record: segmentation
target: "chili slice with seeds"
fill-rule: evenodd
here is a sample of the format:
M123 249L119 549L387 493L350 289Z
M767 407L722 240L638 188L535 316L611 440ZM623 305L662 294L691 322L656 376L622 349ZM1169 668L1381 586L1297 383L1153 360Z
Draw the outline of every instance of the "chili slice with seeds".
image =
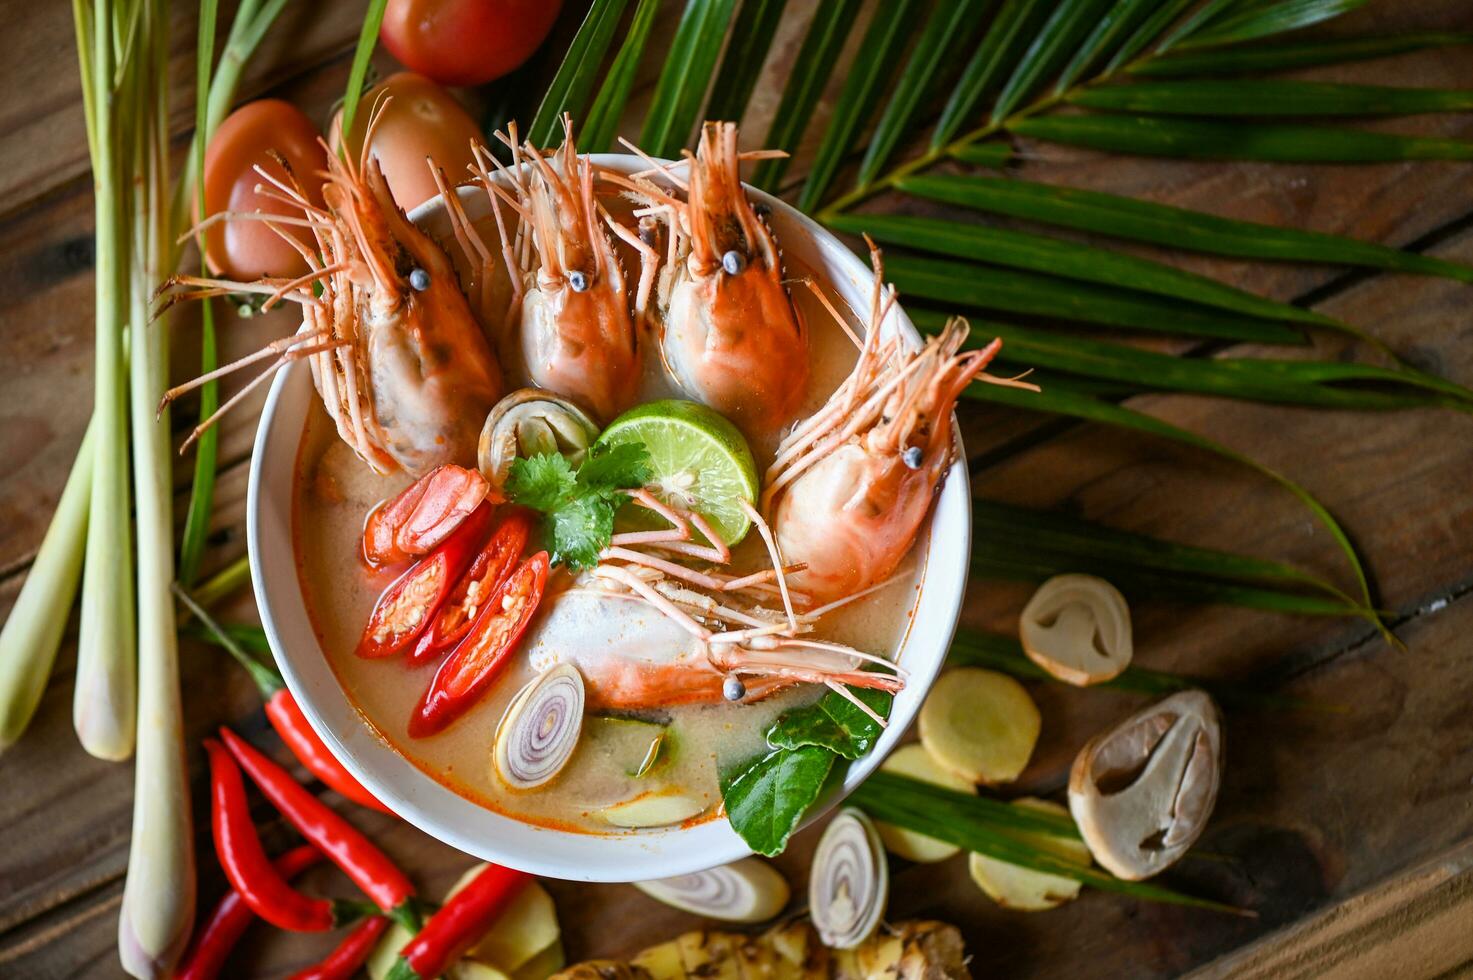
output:
M520 508L510 510L446 599L408 658L412 664L426 663L437 654L452 648L469 632L485 602L511 574L531 535L533 517L530 511Z
M549 571L549 555L545 552L540 552L521 563L486 603L469 632L442 663L425 694L409 720L408 733L417 739L438 733L459 717L479 699L508 662L541 601Z
M409 569L382 594L374 607L355 652L361 658L380 658L393 655L415 641L427 628L454 585L483 544L491 521L492 507L484 503L457 527L455 531L428 555Z

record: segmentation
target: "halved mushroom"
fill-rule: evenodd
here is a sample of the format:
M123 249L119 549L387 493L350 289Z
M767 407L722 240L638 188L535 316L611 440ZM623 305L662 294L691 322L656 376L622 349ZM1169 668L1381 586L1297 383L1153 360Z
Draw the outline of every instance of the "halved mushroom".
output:
M591 418L575 404L546 390L526 387L510 393L497 402L488 415L481 432L478 448L478 468L495 491L499 492L504 484L514 458L542 454L561 453L576 467L600 431Z
M1020 640L1028 657L1059 680L1078 686L1086 686L1114 678L1129 665L1133 654L1132 631L1129 609L1122 595L1110 583L1091 575L1067 574L1053 577L1042 584L1024 608L1020 623Z
M1087 743L1076 758L1069 779L1069 804L1082 836L1097 861L1117 877L1133 881L1147 878L1174 864L1199 837L1213 809L1220 780L1222 749L1220 715L1205 692L1180 691L1141 711Z

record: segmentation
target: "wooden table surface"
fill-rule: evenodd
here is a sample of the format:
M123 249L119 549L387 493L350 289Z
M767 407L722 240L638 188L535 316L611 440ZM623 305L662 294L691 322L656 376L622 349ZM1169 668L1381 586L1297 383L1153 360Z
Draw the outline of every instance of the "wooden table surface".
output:
M1185 861L1167 880L1258 909L1256 921L1158 906L1091 891L1061 910L1033 915L999 910L968 881L963 860L896 869L890 915L939 917L963 927L977 977L1315 976L1417 977L1467 973L1473 960L1473 554L1473 418L1443 410L1369 414L1274 408L1197 397L1150 395L1131 404L1254 456L1300 481L1343 520L1361 549L1404 650L1390 646L1359 620L1302 619L1234 609L1143 605L1135 610L1138 664L1241 681L1347 708L1337 713L1228 712L1226 782L1202 848L1226 859ZM10 370L0 397L0 612L8 610L43 534L91 408L92 210L69 4L3 0L8 48L0 70L0 280L12 302L0 316L0 360ZM88 758L71 732L73 650L65 647L31 731L0 762L0 977L118 976L115 937L129 833L133 767ZM1125 529L1296 562L1344 583L1347 573L1328 537L1285 492L1244 470L1160 441L1033 415L963 408L975 491L990 498L1069 510ZM1147 161L1024 143L1020 170L1031 178L1127 193L1231 216L1356 236L1473 263L1473 165L1444 163L1340 167ZM1170 262L1344 319L1375 334L1420 367L1473 385L1473 287L1441 280L1164 255ZM251 68L240 94L290 97L321 122L342 90L362 3L292 3ZM631 887L552 882L571 958L622 954L695 925L692 918L652 902ZM199 737L224 720L284 759L249 680L214 649L185 645L182 668L196 817L207 812ZM1017 792L1059 794L1081 741L1139 703L1127 695L1037 687L1044 735ZM245 473L257 402L226 422L212 563L241 554ZM1473 88L1473 54L1457 48L1353 65L1318 77L1407 85ZM349 816L383 842L430 895L440 892L469 859L392 819L354 809ZM1333 26L1333 31L1473 30L1473 7L1443 0L1383 0ZM311 959L323 940L252 931L233 976L279 976ZM963 618L972 626L1011 631L1026 591L1013 586L974 582ZM194 25L182 2L173 45L176 131L187 134ZM226 324L226 356L294 327L288 313ZM1401 131L1473 138L1473 114L1416 117L1396 124ZM774 71L748 114L750 132L764 133L783 73ZM204 833L198 833L202 900L213 901L223 882ZM792 58L811 4L792 2L776 57ZM778 863L800 883L815 835L809 830ZM1352 356L1352 342L1321 336L1310 353L1328 359ZM181 377L196 354L186 324L175 342ZM564 45L575 19L565 16L553 45ZM290 839L273 823L268 845ZM252 615L246 599L229 616ZM177 486L187 494L187 460Z

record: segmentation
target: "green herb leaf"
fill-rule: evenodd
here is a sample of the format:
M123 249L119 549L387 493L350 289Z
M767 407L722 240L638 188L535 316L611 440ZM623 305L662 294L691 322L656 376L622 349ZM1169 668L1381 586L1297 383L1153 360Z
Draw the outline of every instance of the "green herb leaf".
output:
M1173 52L1138 62L1126 69L1129 74L1139 76L1168 77L1272 71L1379 58L1431 48L1473 44L1473 33L1428 32L1385 36L1317 39L1302 42L1271 45L1252 45L1211 50Z
M854 760L868 753L884 730L879 724L837 692L829 691L816 702L784 714L767 733L768 744L774 748L791 750L806 746L817 746L831 751L848 760ZM888 716L894 698L888 693L871 689L849 688L852 693L883 718Z
M907 193L987 212L1168 247L1251 259L1335 263L1443 276L1473 283L1473 267L1339 236L1236 220L1122 196L1016 179L981 176L915 175L900 178L896 185Z
M550 512L576 493L577 483L575 471L566 458L557 452L516 459L512 462L505 487L508 495L515 502L545 513Z
M527 139L537 146L549 145L560 130L563 112L581 116L628 0L594 0L545 94L527 132Z
M580 495L567 500L548 513L544 526L546 544L554 563L560 563L576 570L597 565L600 551L607 546L613 534L616 505L598 495Z
M1073 116L1037 115L1008 121L1009 130L1021 136L1118 153L1191 159L1324 163L1364 163L1412 160L1473 160L1473 141L1400 135L1359 130L1286 124L1217 122L1185 119L1090 114Z
M580 488L607 496L615 492L641 487L651 479L653 474L649 454L643 444L636 442L623 442L612 445L596 443L591 447L577 472L576 481Z
M834 766L835 753L810 745L791 750L779 748L723 777L721 786L724 804L731 826L753 851L769 857L781 853L803 816L819 796Z
M1082 88L1069 93L1064 100L1074 105L1113 111L1198 116L1275 116L1390 115L1458 111L1473 108L1473 91L1320 83L1292 80L1175 80L1167 82L1146 82Z

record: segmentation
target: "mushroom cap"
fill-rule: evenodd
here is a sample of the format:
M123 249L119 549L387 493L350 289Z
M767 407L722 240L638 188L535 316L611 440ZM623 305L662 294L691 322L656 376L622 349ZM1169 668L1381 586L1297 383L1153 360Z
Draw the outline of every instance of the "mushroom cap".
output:
M1174 694L1133 715L1087 742L1074 761L1069 782L1069 804L1082 836L1097 861L1117 877L1136 881L1155 875L1177 861L1199 837L1213 809L1219 788L1222 758L1221 716L1211 699L1202 691L1190 690Z
M1123 596L1108 582L1092 575L1068 574L1051 577L1040 586L1021 613L1019 633L1024 652L1038 665L1058 679L1079 687L1107 681L1124 671L1133 657L1133 636L1129 609Z

